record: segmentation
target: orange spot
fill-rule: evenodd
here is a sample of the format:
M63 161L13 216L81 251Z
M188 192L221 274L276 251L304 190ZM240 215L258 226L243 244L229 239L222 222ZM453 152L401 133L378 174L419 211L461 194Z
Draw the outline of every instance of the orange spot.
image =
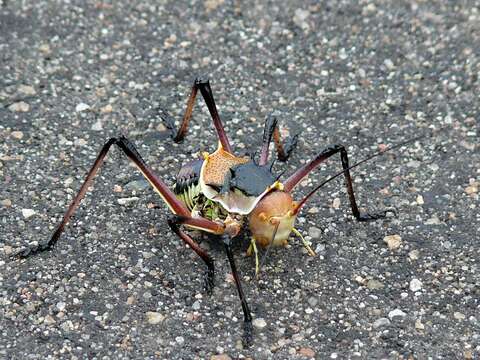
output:
M225 180L227 174L231 168L237 165L247 163L249 160L248 156L243 158L237 157L227 152L220 146L214 153L206 157L206 164L204 164L203 175L203 182L206 184L210 184L218 186L222 186Z

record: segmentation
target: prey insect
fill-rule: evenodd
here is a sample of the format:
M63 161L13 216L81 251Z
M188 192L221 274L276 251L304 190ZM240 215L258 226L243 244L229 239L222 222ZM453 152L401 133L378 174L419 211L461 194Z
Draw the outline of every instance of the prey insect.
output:
M273 139L279 160L286 161L295 147L297 136L293 136L283 143L281 138L277 121L274 117L268 117L265 124L259 157L235 156L219 115L208 80L196 79L193 84L182 121L177 132L172 117L164 110L159 111L162 119L172 132L174 141L179 142L185 137L192 114L196 97L199 91L206 103L218 137L218 147L214 153L202 153L202 158L185 164L179 171L173 188L169 188L149 167L131 142L123 136L110 139L105 143L77 194L48 242L21 251L17 256L26 257L53 248L95 177L112 145L116 145L134 164L164 201L172 213L168 220L169 228L205 262L205 291L211 292L214 282L215 267L213 259L184 229L196 229L221 237L239 295L244 317L243 341L248 345L252 340L252 316L243 290L232 250L232 240L239 235L243 224L247 222L251 235L251 242L246 254L255 254L256 273L259 269L257 247L286 246L292 233L299 236L310 255L316 255L294 226L297 215L310 197L325 183L343 174L353 215L359 222L383 218L387 212L376 214L360 214L354 194L350 169L369 159L385 152L377 153L350 167L346 148L341 145L333 145L326 148L283 181L271 171L273 162L269 162L269 146ZM300 201L294 201L292 192L300 181L326 160L336 154L340 155L343 170L314 189ZM388 149L398 147L414 140L413 139Z

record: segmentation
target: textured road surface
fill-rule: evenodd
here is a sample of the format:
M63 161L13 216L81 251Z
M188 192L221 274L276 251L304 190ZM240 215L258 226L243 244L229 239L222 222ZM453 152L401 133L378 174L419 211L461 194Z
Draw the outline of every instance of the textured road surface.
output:
M32 359L253 358L257 359L352 358L478 359L480 355L479 185L480 177L479 131L480 9L477 1L307 1L143 1L140 6L128 1L2 1L0 14L0 359ZM254 260L245 256L249 236L237 240L234 252L255 321L255 341L249 349L241 347L242 312L220 242L206 238L201 243L217 259L216 291L209 297L202 293L203 264L167 229L167 209L120 152L113 150L90 192L54 250L20 261L9 257L19 250L47 240L106 139L123 133L136 144L143 157L169 185L182 163L216 147L215 134L203 101L197 105L187 139L183 144L173 144L155 109L160 105L180 119L193 78L205 73L210 77L220 112L237 154L258 150L265 115L275 113L285 134L302 131L298 149L287 164L277 163L274 171L289 174L328 144L345 143L353 162L387 145L440 129L434 136L402 148L354 170L356 192L362 209L372 211L394 208L397 215L372 223L357 223L351 215L342 179L331 182L309 202L296 224L319 255L310 258L295 238L286 249L271 250L259 281L253 281ZM294 196L298 199L320 181L339 170L339 159L332 159L301 184Z

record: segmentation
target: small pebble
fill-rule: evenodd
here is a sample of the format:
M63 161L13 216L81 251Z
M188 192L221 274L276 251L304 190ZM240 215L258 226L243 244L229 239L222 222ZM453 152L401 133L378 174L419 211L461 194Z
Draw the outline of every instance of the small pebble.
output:
M478 191L478 183L473 183L465 188L465 193L467 193L469 195L476 194Z
M326 248L325 244L318 244L315 249L315 253L321 253L325 251L326 249Z
M399 309L396 309L389 312L388 316L391 320L395 317L405 317L406 315L406 313Z
M134 304L135 300L135 297L133 296L129 296L127 299L126 303L128 304L126 305L130 305Z
M22 93L22 94L31 96L36 94L36 89L35 91L34 87L26 85L20 85L18 88L18 92Z
M192 304L192 308L193 310L197 310L198 311L201 307L201 302L197 300L198 301L196 301Z
M310 12L308 10L304 9L296 9L294 13L293 20L294 24L299 27L304 31L308 31L310 27L307 21L308 17L310 16Z
M424 328L425 328L423 323L422 323L420 319L417 319L415 322L415 328L418 330L424 330Z
M319 209L316 207L312 207L306 212L311 214L315 214L319 213Z
M253 326L254 326L259 329L261 329L265 328L267 324L265 320L262 318L258 318L253 320Z
M384 237L384 242L389 246L387 247L391 250L394 250L399 248L402 242L402 240L401 236L397 235L389 235Z
M44 324L48 325L56 323L55 319L50 315L46 315L43 321Z
M420 254L418 250L414 250L410 251L408 255L411 260L416 260L418 259Z
M0 201L0 204L5 207L11 207L12 203L13 202L9 199L4 199Z
M312 226L308 229L308 235L313 239L317 239L321 238L322 234L322 231L318 227Z
M437 216L435 215L433 216L424 223L427 225L440 225L441 223L441 222Z
M316 307L317 303L318 305L318 300L317 298L312 296L313 297L311 297L307 300L308 304L312 307Z
M82 112L90 109L90 106L88 104L82 103L80 103L76 105L75 110L77 112Z
M112 105L108 104L107 105L101 108L100 111L103 113L110 113L114 110L113 109Z
M11 104L8 108L9 110L13 112L28 112L30 109L30 107L28 103L22 101Z
M341 204L341 202L340 198L336 198L333 200L332 207L335 209L339 209Z
M210 11L214 10L218 7L224 3L224 0L208 0L204 1L205 10Z
M164 124L160 123L159 123L156 128L156 130L160 132L164 132L168 130L166 126Z
M229 355L225 354L220 354L216 355L212 355L210 359L211 360L231 360L231 357Z
M12 247L8 245L4 245L4 247L3 247L5 255L7 255L7 256L11 254L12 254L13 250L13 248Z
M81 138L80 139L76 139L74 142L74 145L77 146L84 146L88 143L87 142L85 139Z
M409 286L411 291L414 292L421 290L423 285L421 281L415 278L410 281L410 285Z
M366 283L367 288L374 290L378 289L382 289L384 286L385 285L381 282L377 280L373 279L369 280L368 279L367 285Z
M390 320L386 318L378 318L373 324L373 328L377 329L378 328L388 326L390 324Z
M162 322L165 318L165 316L157 312L146 312L147 322L150 324L158 324Z
M22 209L22 214L24 217L25 218L29 218L37 213L32 209Z
M388 70L392 70L396 67L395 66L392 60L388 58L384 60L384 64L385 66Z
M315 356L315 352L314 350L310 348L303 347L298 350L298 354L308 358L314 358Z
M41 44L38 48L40 52L42 52L44 54L49 54L51 52L51 48L50 48L49 44L45 43L46 44Z
M117 199L118 204L123 205L127 205L134 202L138 201L140 199L137 197L132 197L128 198L121 198Z
M11 136L15 139L19 140L23 138L24 135L22 131L12 131Z

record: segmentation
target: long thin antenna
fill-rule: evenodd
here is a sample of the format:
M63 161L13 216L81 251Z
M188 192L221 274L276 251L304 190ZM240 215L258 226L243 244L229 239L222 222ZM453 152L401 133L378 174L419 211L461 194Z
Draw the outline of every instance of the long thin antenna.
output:
M303 206L310 197L318 190L326 184L338 177L342 175L347 171L352 169L374 158L382 155L390 151L406 145L424 138L433 135L431 134L424 134L407 140L403 142L393 145L382 150L372 154L368 156L362 160L347 168L339 172L321 183L316 187L307 195L302 200L297 206L294 213L298 213Z

